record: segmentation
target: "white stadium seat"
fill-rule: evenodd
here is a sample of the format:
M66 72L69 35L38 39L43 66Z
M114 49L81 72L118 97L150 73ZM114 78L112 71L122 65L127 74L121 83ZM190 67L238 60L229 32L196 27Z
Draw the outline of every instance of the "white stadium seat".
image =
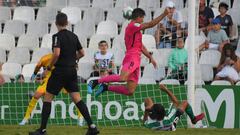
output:
M27 33L25 34L32 35L38 37L42 37L44 35L48 33L48 23L43 21L33 21L28 24Z
M6 51L0 48L0 63L5 63L6 61L6 56L7 58L6 54Z
M105 9L108 8L113 8L113 0L93 0L92 3L92 7L96 7Z
M56 26L55 22L53 22L51 23L50 34L54 34L58 32L58 30ZM73 25L69 24L68 23L67 28L69 31L72 31L72 26Z
M45 34L42 39L41 46L41 48L48 48L52 49L52 34Z
M94 23L90 21L90 22L86 20L82 20L78 22L74 27L74 33L78 35L85 36L86 38L90 38L94 33L95 35L95 25Z
M133 7L131 8L136 8L137 6L137 0L117 0L115 6L116 7L124 8L128 6Z
M162 80L160 83L160 84L171 85L180 85L180 82L178 80L174 79L164 79L166 80Z
M72 24L76 24L77 22L81 20L82 15L81 14L81 9L77 7L66 7L64 8L60 11L66 14L68 18L68 22Z
M24 76L25 82L30 82L31 77L34 71L36 64L37 63L33 63L31 64L25 64L22 69L22 75Z
M93 65L95 64L87 62L85 63L79 62L78 65L79 68L77 74L83 78L83 79L87 80L90 76L90 75L93 71Z
M126 50L125 43L123 35L117 35L113 40L112 50L113 49L115 49L125 51Z
M82 47L85 48L87 48L87 38L83 35L78 35L77 33L77 35Z
M24 34L20 36L18 42L17 47L24 47L30 49L28 50L33 50L39 48L39 41L38 37L28 34Z
M22 70L21 64L15 63L4 63L2 66L2 72L3 76L6 76L14 79L16 75L21 74L21 70Z
M93 65L94 61L94 54L97 50L98 49L88 48L84 48L85 56L80 59L79 62L80 63L92 63Z
M15 37L13 35L9 34L0 34L0 48L8 51L15 47Z
M30 63L30 54L28 49L26 48L21 48L17 47L17 48L12 49L9 54L7 62L12 63L18 63L22 65L29 63Z
M103 34L108 35L112 38L115 37L118 33L118 27L116 22L111 20L106 20L108 21L103 21L99 23L97 29L96 34Z
M0 7L0 23L4 22L2 23L6 22L6 21L11 19L11 9L8 7Z
M13 20L19 20L24 22L25 23L29 23L34 20L35 16L34 9L32 7L22 6L20 7L16 7L14 11L13 18Z
M150 79L151 78L155 80L160 80L164 78L165 76L165 67L159 67L156 69L154 68L152 64L148 64L144 67L143 76L141 77L146 78Z
M199 60L199 64L208 64L213 66L211 67L217 67L219 65L221 54L219 51L215 50L207 50L202 52Z
M53 7L59 9L63 9L61 8L67 7L68 3L68 0L46 0L46 6L49 7Z
M91 3L90 4L90 0L67 0L69 1L69 5L67 6L74 7L86 8L90 7Z
M125 54L123 50L115 49L113 47L112 51L114 55L114 62L116 66L121 66L123 59Z
M123 17L122 8L111 8L107 9L107 16L106 20L112 20L116 22L117 22L118 25L121 25L125 20Z
M156 41L154 37L154 36L146 34L143 34L142 37L142 42L147 49L156 49Z
M156 84L156 81L152 78L146 78L142 77L140 78L138 83L141 84Z
M37 16L36 20L40 21L44 21L45 22L50 23L56 20L55 19L55 18L57 14L57 9L50 7L42 7L40 8L39 9L37 15Z
M95 34L97 35L93 35L90 39L89 46L89 48L93 48L98 49L98 43L103 40L105 40L108 44L110 48L111 42L110 38L112 38L108 35L101 35L103 34L99 35Z
M201 77L203 81L212 81L214 76L213 69L211 65L204 64L200 64L201 76Z
M52 52L52 50L48 48L40 48L36 50L35 50L32 55L32 58L31 63L37 63L40 59L41 57Z
M232 84L228 81L224 80L215 80L210 84L213 85L230 85Z
M11 34L15 36L15 37L19 37L21 35L25 33L25 26L23 22L18 20L9 20L11 21L7 21L5 24L4 30L3 33L6 34Z
M153 52L153 56L156 61L157 61L158 65L158 66L163 67L167 67L168 65L168 58L170 55L172 51L172 49L168 49L166 48L164 49L158 49L158 50Z
M146 9L151 9L151 10L155 9L160 8L160 1L158 0L139 0L138 8L139 7L144 9L148 8Z
M124 21L126 22L123 22L120 33L120 35L124 36L125 34L125 30L129 23L129 21Z
M83 20L85 20L89 22L93 22L96 26L99 22L104 21L104 10L100 8L92 7L90 8L88 8L84 13Z

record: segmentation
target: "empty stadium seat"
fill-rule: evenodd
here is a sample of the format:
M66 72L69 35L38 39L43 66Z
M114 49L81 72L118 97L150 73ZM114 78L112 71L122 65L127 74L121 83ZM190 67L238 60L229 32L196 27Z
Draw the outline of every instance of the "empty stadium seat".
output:
M22 70L21 64L15 63L4 63L2 66L2 72L3 76L6 76L14 79L16 75L21 74L21 70Z
M215 80L210 84L213 85L230 85L232 84L228 81L224 80Z
M149 79L151 78L155 80L160 80L164 78L165 78L165 67L159 67L156 69L154 68L152 64L147 64L144 68L143 74L142 78L149 78Z
M86 8L90 7L91 3L90 4L90 0L67 0L69 1L69 5L67 6L74 7Z
M228 10L228 14L232 17L232 20L234 24L240 25L240 16L239 7L237 8L232 8Z
M82 20L78 22L74 27L74 33L78 35L85 36L86 38L90 38L94 33L95 35L95 25L94 23L90 21L90 22L86 20Z
M195 42L194 47L195 45L195 49L200 48L198 47L206 41L206 37L205 37L202 35L195 35ZM184 48L188 50L189 50L189 46L190 48L189 43L189 37L187 37L185 41L185 45Z
M89 46L89 48L93 48L98 49L98 43L103 40L107 41L107 42L110 48L111 44L110 36L108 35L102 35L104 34L99 35L95 34L97 35L93 35L90 39Z
M240 81L239 81L234 85L239 86L240 86Z
M139 80L138 84L156 84L156 81L152 78L147 78L141 77Z
M221 53L219 51L215 50L207 50L202 52L199 60L199 64L208 64L213 66L211 67L217 67L220 61Z
M195 85L205 85L205 82L202 80L195 80ZM188 81L184 81L186 82L183 84L188 85Z
M0 48L8 51L15 47L15 39L13 35L9 34L0 34Z
M85 48L87 48L87 38L83 35L78 35L77 33L77 35L82 47Z
M58 30L56 26L55 22L53 22L51 23L50 34L54 34L58 32ZM69 31L72 31L72 26L73 25L69 24L68 23L67 28Z
M129 23L129 21L125 21L125 23L124 21L121 27L120 35L123 35L124 37L125 33L125 30Z
M76 7L66 7L64 8L60 11L66 14L68 18L68 22L72 24L75 24L82 19L80 18L82 17L80 8Z
M101 34L108 35L112 38L116 36L118 33L118 27L116 22L111 20L106 20L108 21L103 21L99 23L97 29L96 34Z
M162 80L160 83L160 84L171 85L180 85L180 82L178 80L174 79L164 79L166 80Z
M33 50L39 48L39 41L38 37L28 34L24 34L20 36L18 42L17 47L22 47L30 49L28 50Z
M142 37L142 42L144 46L148 49L156 49L156 41L154 37L154 36L146 34L143 34Z
M19 37L21 35L25 33L25 26L23 22L18 20L9 20L11 21L7 21L5 24L3 33L6 34L11 34L15 36L15 37Z
M52 52L53 51L49 48L40 48L36 50L33 52L31 63L37 63L40 59L41 57Z
M200 64L201 77L203 81L208 81L206 82L212 81L214 76L213 69L211 65L204 64Z
M114 55L114 61L115 65L120 67L121 65L125 54L123 50L116 49L112 49L111 53L112 51Z
M52 49L52 34L45 34L42 39L41 46L41 48L48 48Z
M8 7L0 7L0 23L6 22L6 21L11 19L11 9Z
M183 0L170 0L175 3L175 8L179 10L180 9L184 8L184 5ZM165 4L166 6L166 1L169 1L167 0L163 0L162 2L162 6L160 7L165 8L166 7Z
M0 63L5 63L6 61L6 51L0 48Z
M13 20L19 20L24 22L25 23L29 23L34 20L35 16L34 9L32 7L22 6L20 7L16 7L14 11L13 18Z
M30 54L28 49L26 48L22 48L18 47L13 49L9 52L9 53L7 62L10 63L18 63L22 65L29 63L30 63Z
M34 63L30 64L25 64L22 69L22 73L20 73L24 76L25 82L30 82L32 74L33 74L36 64L37 63Z
M84 57L82 57L79 61L79 63L92 63L93 65L94 61L94 53L99 49L85 48L84 49L85 54Z
M104 21L104 10L100 8L96 8L92 7L93 8L88 8L84 13L83 20L85 20L89 22L92 22L96 25L102 21Z
M112 50L113 49L124 51L126 50L125 43L123 35L117 35L113 40Z
M155 9L160 8L160 1L158 0L139 0L138 8L139 7L145 9L146 9L146 8L151 10Z
M107 9L107 16L106 20L112 20L116 22L117 22L118 25L121 25L125 20L123 17L122 8L111 8Z
M49 7L53 7L59 9L63 9L61 8L67 7L68 3L68 0L46 0L46 6Z
M172 49L168 49L167 48L163 49L159 49L155 52L153 52L153 56L156 61L157 61L158 65L158 66L163 67L167 67L168 65L168 59L172 51Z
M87 80L90 76L90 75L93 71L93 65L95 64L87 62L85 63L79 62L78 64L79 70L78 68L77 74L83 78L83 79Z
M43 21L33 21L28 24L27 32L26 34L38 37L44 37L42 36L48 33L48 23Z
M93 0L92 3L92 7L96 7L105 9L108 8L113 8L113 0Z
M116 7L124 8L128 6L133 7L131 8L136 8L137 6L137 0L117 0L115 6Z
M50 7L42 7L40 8L39 9L37 15L37 16L36 20L39 21L48 22L46 23L51 23L56 20L55 19L55 18L57 14L57 9Z

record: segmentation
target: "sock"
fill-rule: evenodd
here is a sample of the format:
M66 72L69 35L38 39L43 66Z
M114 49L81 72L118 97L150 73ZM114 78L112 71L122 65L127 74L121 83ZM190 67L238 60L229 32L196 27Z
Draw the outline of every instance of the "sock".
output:
M76 111L77 111L78 118L82 118L83 117L81 113L77 107Z
M42 114L41 127L40 128L41 130L45 130L46 128L46 127L48 120L51 110L51 102L45 102L43 103Z
M30 118L30 115L36 104L38 100L33 97L32 97L31 101L30 101L25 114L24 119L26 119L26 120Z
M108 75L110 76L103 77L98 80L98 83L103 83L116 82L120 82L121 80L120 79L120 75Z
M195 117L192 109L191 105L187 104L189 105L187 106L185 111L192 121L193 120L194 120Z
M91 118L87 107L85 103L81 100L77 103L76 104L76 105L79 110L83 116L84 118L87 122L89 129L90 127L93 123Z
M117 85L113 86L115 85L111 86L108 86L108 90L116 93L127 95L129 95L129 90L125 87L127 86Z

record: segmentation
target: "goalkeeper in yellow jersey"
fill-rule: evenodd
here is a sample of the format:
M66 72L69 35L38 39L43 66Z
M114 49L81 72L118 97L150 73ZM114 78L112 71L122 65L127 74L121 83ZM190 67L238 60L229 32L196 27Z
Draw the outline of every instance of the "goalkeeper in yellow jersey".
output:
M34 72L31 78L32 81L36 79L35 78L39 70L43 67L44 70L43 75L43 79L42 83L38 87L31 100L27 108L24 118L19 124L20 125L25 125L28 121L31 115L31 113L35 107L38 100L40 98L45 95L46 91L47 84L48 80L51 75L51 72L45 72L45 70L50 63L50 62L52 58L52 53L46 55L44 55L37 64L35 68ZM77 108L78 118L78 124L79 126L83 126L83 120L84 120L82 115L78 109ZM61 90L65 93L67 93L68 92L64 89Z

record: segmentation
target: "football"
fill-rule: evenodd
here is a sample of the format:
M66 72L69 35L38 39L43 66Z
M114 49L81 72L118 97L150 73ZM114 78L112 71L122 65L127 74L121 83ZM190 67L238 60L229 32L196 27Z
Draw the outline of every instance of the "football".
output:
M131 19L133 8L129 7L125 7L127 8L124 8L122 12L123 12L123 17L128 20Z

